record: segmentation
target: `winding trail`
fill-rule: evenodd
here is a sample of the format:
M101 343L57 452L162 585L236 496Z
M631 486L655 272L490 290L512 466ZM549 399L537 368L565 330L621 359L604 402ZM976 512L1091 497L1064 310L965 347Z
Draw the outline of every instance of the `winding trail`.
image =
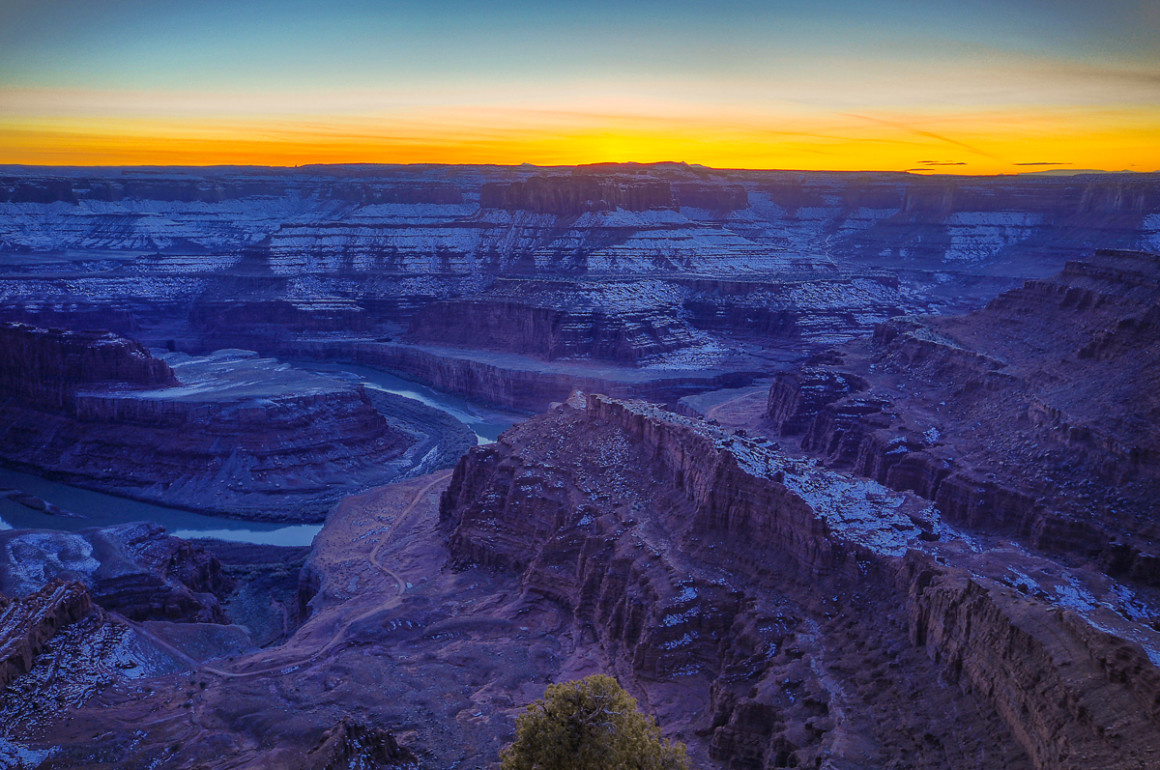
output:
M407 582L402 576L382 563L381 556L385 548L394 542L389 536L412 524L411 520L418 505L434 487L447 482L452 474L451 469L436 473L431 481L417 491L408 504L388 528L382 531L382 537L369 556L369 562L384 575L396 583L396 593L383 601L376 603L374 607L338 625L328 641L309 655L261 668L242 671L231 671L208 665L202 665L196 669L196 673L206 673L229 679L237 679L264 675L296 668L314 663L341 644L351 626L365 619L396 607L402 603L403 595L407 589Z

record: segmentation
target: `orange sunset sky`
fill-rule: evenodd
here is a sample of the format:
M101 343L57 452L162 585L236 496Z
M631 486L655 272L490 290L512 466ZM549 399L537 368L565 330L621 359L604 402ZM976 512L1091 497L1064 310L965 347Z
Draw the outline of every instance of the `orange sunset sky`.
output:
M675 160L721 167L881 170L982 174L1085 169L1156 171L1160 163L1160 6L1143 2L1026 2L924 3L673 2L555 6L525 2L200 2L10 2L0 4L0 163L63 165L222 164L290 165L339 162L555 164Z

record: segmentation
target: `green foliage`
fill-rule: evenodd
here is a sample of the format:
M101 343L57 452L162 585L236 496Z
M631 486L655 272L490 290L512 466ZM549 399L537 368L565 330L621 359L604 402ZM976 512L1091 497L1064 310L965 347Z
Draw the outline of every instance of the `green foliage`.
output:
M502 770L688 770L688 762L684 745L663 740L655 721L638 710L636 701L609 675L593 675L582 680L548 686L543 699L535 702L517 720L516 740L501 753Z

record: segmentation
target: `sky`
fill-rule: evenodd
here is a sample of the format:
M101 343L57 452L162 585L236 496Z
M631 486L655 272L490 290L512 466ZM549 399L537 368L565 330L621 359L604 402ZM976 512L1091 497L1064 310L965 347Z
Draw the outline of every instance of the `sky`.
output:
M782 1L712 0L537 2L526 0L331 0L326 3L300 0L0 0L0 162L51 165L297 165L311 163L481 163L553 165L615 161L682 161L724 168L771 168L984 174L1090 169L1160 171L1160 2L1149 0Z

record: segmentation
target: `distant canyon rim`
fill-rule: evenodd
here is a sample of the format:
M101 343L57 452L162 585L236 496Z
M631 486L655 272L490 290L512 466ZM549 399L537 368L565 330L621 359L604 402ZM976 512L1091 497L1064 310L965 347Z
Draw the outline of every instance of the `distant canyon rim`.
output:
M394 166L79 168L0 167L0 461L16 481L0 491L0 766L19 768L490 768L514 734L514 718L551 683L611 672L701 768L1151 768L1160 766L1160 189L1160 174L980 177L728 170L669 163L566 167ZM215 534L216 526L311 527L312 543ZM144 522L99 509L130 499L161 513ZM183 527L180 512L204 517L200 537Z

